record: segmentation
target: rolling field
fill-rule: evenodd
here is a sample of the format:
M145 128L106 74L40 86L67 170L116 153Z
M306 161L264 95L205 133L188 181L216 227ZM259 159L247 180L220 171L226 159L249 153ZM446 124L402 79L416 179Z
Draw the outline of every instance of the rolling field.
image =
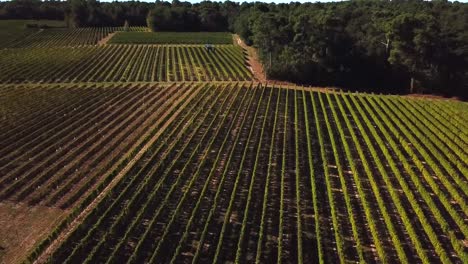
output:
M111 39L109 43L112 44L233 44L232 34L223 32L159 32L155 33L151 32L117 32Z
M130 81L183 81L234 80L238 81L251 79L251 73L246 67L242 49L233 45L217 46L215 52L207 52L203 46L157 46L135 45L107 45L72 48L35 48L0 50L0 82L5 83L30 82L107 82Z
M270 88L255 84L226 82L221 83L178 84L158 88L193 94L192 98L159 136L116 176L111 173L104 178L115 178L108 192L90 194L93 205L81 203L75 210L29 258L54 263L144 263L231 262L250 263L343 262L434 263L443 262L462 263L467 261L466 239L468 234L467 215L468 136L466 103L384 96L338 93L325 93L299 89ZM45 255L38 254L55 240ZM53 240L65 229L67 236Z

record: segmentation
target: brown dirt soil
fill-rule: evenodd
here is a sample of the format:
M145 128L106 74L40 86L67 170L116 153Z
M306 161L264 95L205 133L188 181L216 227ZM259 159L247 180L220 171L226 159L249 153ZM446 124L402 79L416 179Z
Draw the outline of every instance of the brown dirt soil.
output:
M98 41L97 45L106 45L109 40L114 36L116 32L114 32L107 35L107 36L102 39Z
M120 172L88 206L69 224L67 228L63 230L60 234L38 257L33 263L46 263L48 258L60 245L79 225L93 209L120 180L133 166L143 155L148 149L159 137L162 133L177 117L184 108L189 104L199 91L197 91L189 96L185 95L180 98L176 101L175 100L172 107L173 109L178 102L184 102L173 115L164 123L160 129L146 144ZM172 109L168 109L166 113L160 119L164 119L166 115L172 112Z
M286 88L291 88L287 86L296 86L297 84L289 82L272 79L268 79L265 73L263 66L258 57L257 50L253 47L249 46L248 47L238 35L234 35L234 42L241 47L247 52L247 58L248 66L252 73L253 73L254 81L259 82L264 84L267 83L274 86L283 86ZM325 87L321 88L315 88L313 89L318 89L328 91L330 88ZM331 88L334 89L336 88Z
M64 218L68 211L66 211L55 208L40 206L31 207L21 203L4 202L0 202L0 263L19 263L25 258L27 254L34 246L45 238L60 221Z
M249 68L253 74L254 80L264 83L268 81L267 80L263 67L258 58L258 56L256 50L252 47L247 46L243 41L238 35L234 35L234 42L241 47L247 52L247 59L249 67Z

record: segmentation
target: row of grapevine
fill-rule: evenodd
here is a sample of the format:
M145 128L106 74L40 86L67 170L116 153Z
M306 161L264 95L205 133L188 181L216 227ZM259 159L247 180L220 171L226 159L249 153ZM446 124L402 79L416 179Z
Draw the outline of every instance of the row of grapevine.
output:
M233 44L233 39L231 33L223 32L159 32L155 33L151 32L119 32L114 36L112 37L109 43L114 44Z
M151 127L160 126L176 102L190 95L194 90L185 87L169 86L131 85L125 86L112 85L105 87L77 88L73 86L63 89L69 93L76 93L76 97L66 97L67 101L53 107L49 110L25 119L10 127L12 133L5 131L0 138L2 146L0 164L0 186L2 186L0 196L4 199L54 206L68 207L72 205L100 181L100 177L117 163L121 157L121 152L129 152ZM28 96L22 96L17 102L27 100ZM54 89L45 94L53 95Z
M468 196L468 184L463 177L458 177L458 175L468 175L468 166L465 161L468 160L468 156L466 150L463 150L457 147L450 138L445 135L448 133L446 129L440 128L425 116L421 110L416 107L412 107L410 112L407 112L407 116L411 119L419 120L420 122L414 124L416 128L424 132L429 141L425 141L427 148L436 150L445 154L438 158L445 170L456 182L463 192L465 196ZM394 102L403 109L408 109L408 103L399 101Z
M168 241L170 236L175 232L180 224L180 218L187 219L182 215L193 206L182 204L188 196L192 187L196 184L200 185L200 183L195 181L200 179L203 183L203 187L197 200L203 199L204 190L206 190L210 183L215 172L216 165L221 160L221 155L229 146L227 143L231 137L229 134L221 134L222 130L226 129L229 131L237 124L234 120L238 120L247 93L244 93L243 97L239 96L239 105L232 106L235 110L232 115L224 115L221 121L221 124L231 118L231 123L228 123L211 138L207 149L203 156L203 160L201 166L199 166L194 174L197 178L193 177L183 197L178 202L176 208L170 217L170 219L161 237L161 241L156 245L149 262L154 262L165 257L167 252L168 244L171 245L172 243ZM216 141L222 141L219 139L223 139L218 152L208 151L216 146ZM200 174L209 176L203 181L203 180L199 178ZM204 165L211 169L204 170ZM211 166L207 165L211 163L212 159L214 161ZM211 158L209 156L217 156ZM166 241L169 243L162 243Z
M461 137L455 142L443 115L433 115L431 124L418 125L413 116L429 121L431 117L423 113L422 108L440 107L443 102L426 103L390 96L321 93L300 88L286 89L239 83L200 83L185 88L198 91L195 97L135 164L70 233L61 245L53 250L50 261L64 263L113 263L117 261L128 263L194 263L217 262L249 263L378 262L388 263L399 262L423 263L446 262L462 263L467 261L466 245L467 231L464 187L456 185L463 180L463 163L459 165L445 155L448 148L460 161L465 153L457 146L468 143ZM438 139L428 135L441 132L447 137ZM445 166L434 161L435 157L448 160ZM168 56L182 55L171 49ZM450 173L440 173L451 167ZM422 129L428 130L425 139ZM430 154L427 145L433 144Z
M62 28L42 29L25 37L12 42L5 46L5 48L30 48L53 47L73 47L89 45L95 45L102 39L111 33L119 31L124 31L124 27L97 27L95 28L86 28L68 29ZM149 30L145 27L130 27L125 30L137 32L143 32Z
M119 259L119 255L123 252L122 247L126 245L127 242L133 234L134 229L138 227L138 224L148 212L149 206L154 199L147 199L145 203L141 208L131 222L130 226L125 233L112 252L107 262L112 262ZM201 111L200 106L202 106L201 102L204 97L200 96L194 104L190 107L190 111L195 111L195 115L192 115L188 123L192 123L195 117L199 115ZM171 130L170 133L175 135L179 130L179 128L182 128L184 133L187 127L189 127L182 122L178 122L174 130ZM170 141L171 146L168 148L170 149L174 147L174 146L183 134L183 133L178 133L177 137L174 140ZM150 163L148 163L147 166L152 166L152 172L158 167L160 163L157 163L155 167ZM210 92L207 88L204 93L203 92L204 96L210 96L211 90ZM153 191L150 196L150 198L157 194ZM159 148L164 146L160 145ZM158 152L154 152L154 156L155 154ZM152 160L155 157L151 157ZM147 178L148 181L151 178ZM145 187L145 184L141 185Z
M6 131L4 136L14 134L18 135L25 132L26 127L18 128L17 125L27 122L46 112L57 111L62 108L69 107L74 107L72 103L79 97L89 96L89 93L85 93L93 87L85 87L81 88L78 86L65 90L61 84L57 84L44 87L39 86L13 85L6 85L0 88L0 126ZM77 89L83 91L83 93L76 93Z
M467 212L468 208L466 202L466 189L462 187L467 184L465 180L464 182L460 173L454 170L448 170L448 174L444 169L452 166L451 162L446 159L445 154L434 148L433 142L438 140L435 138L426 136L426 131L418 129L415 125L412 120L407 117L404 112L396 108L393 112L396 116L404 121L404 134L413 139L411 143L415 145L419 153L428 164L427 168L434 174L436 175L442 186L444 186L456 202L456 206L460 207L462 211ZM436 155L436 153L443 153L440 155ZM386 107L392 107L392 104L391 104ZM384 103L392 103L386 101ZM461 182L461 185L457 184Z
M196 81L219 80L251 80L251 72L246 68L242 52L239 47L232 45L217 47L215 52L207 52L203 46L152 46L130 45L118 45L120 46L83 47L70 49L66 48L48 48L5 50L0 52L0 69L3 73L0 77L0 82L6 83L33 82L115 82L141 81L145 82L158 81Z
M137 187L146 189L150 186L154 186L154 191L149 191L150 198L154 195L158 195L158 190L162 191L164 189L169 192L164 195L172 193L167 187L173 190L172 185L182 184L186 183L180 177L176 179L169 176L168 173L173 166L184 166L184 164L176 163L177 159L193 159L195 151L188 153L182 151L175 153L176 149L185 150L191 142L198 142L202 144L200 139L205 138L210 126L216 118L215 111L211 112L203 112L199 110L206 106L208 110L217 108L220 109L225 103L232 102L232 96L228 97L226 93L222 94L214 94L213 91L209 91L209 95L205 95L205 98L213 97L222 99L224 103L221 105L216 105L212 102L205 100L200 102L198 106L200 109L196 109L193 115L188 115L177 121L177 126L185 126L185 129L179 130L174 130L175 134L170 137L176 137L177 140L166 139L169 144L165 144L161 147L167 149L162 156L156 152L157 156L150 160L146 160L146 164L137 165L140 169L135 169L152 177L141 178L140 173L134 175L136 178L132 179L131 183L137 183L134 181L139 181L137 186L132 187L135 184L126 184L124 189ZM153 214L158 215L162 211L157 209L156 199L149 199L150 204L145 204L141 209L145 218ZM126 210L126 216L130 217L135 213L139 212L139 210ZM124 213L119 210L115 211L111 205L108 210L111 214ZM125 198L126 190L118 193L113 193L110 195L119 195L119 197ZM109 221L105 214L97 214L104 221ZM119 198L108 201L114 201L115 206L119 206ZM188 122L183 119L189 119L188 124L195 124L196 127L184 125ZM144 196L147 192L130 192ZM149 232L139 233L145 237L149 236ZM158 223L155 221L149 221L149 226ZM138 203L130 203L129 206L133 205L138 206ZM116 223L123 219L119 216ZM153 146L158 150L159 146ZM135 252L138 252L138 244ZM157 177L160 172L161 178ZM158 196L163 200L165 198Z
M401 159L404 157L400 150L395 143L392 138L382 126L379 122L377 118L372 112L368 112L372 117L380 130L385 137L386 140L389 140L392 150L397 154L397 158L401 160L401 162L405 163L405 169L402 173L398 167L395 158L393 158L389 150L382 149L383 153L390 162L390 166L392 171L396 177L405 193L406 197L412 202L410 203L421 222L421 225L428 235L430 240L434 243L436 248L443 257L444 253L441 248L438 248L437 245L441 245L447 241L441 243L437 234L433 229L439 225L443 228L443 230L450 238L453 248L459 256L464 256L462 242L457 240L453 230L449 230L449 226L427 191L422 188L420 181L414 173L410 169L410 167L407 163L406 159ZM424 216L423 206L419 206L417 201L421 200L417 195L421 195L423 199L431 210L437 223L436 225L430 223L431 219ZM447 211L452 212L452 217L459 225L464 236L467 236L467 230L461 222L461 220L458 215L454 214L451 207L446 207ZM413 191L411 187L412 182L406 181L403 175L404 171L408 173L410 179L417 183L415 185L418 192ZM441 194L440 200L446 205L445 197ZM376 137L378 141L382 142L382 139ZM415 239L419 239L414 233L413 235ZM365 105L366 110L369 110L368 105ZM430 262L427 258L425 261ZM449 261L447 257L445 261ZM428 181L431 182L430 178Z
M182 168L179 173L179 177L170 185L170 189L168 191L162 199L161 206L159 206L150 223L158 223L154 220L158 219L164 211L162 210L163 206L167 203L173 203L173 201L169 199L171 196L176 194L175 191L179 188L179 184L185 184L182 176L186 171L191 169L187 164L191 164L191 160L198 156L198 150L200 150L204 143L208 144L205 150L202 155L204 158L214 141L214 140L222 127L222 119L220 123L216 123L217 117L216 117L206 126L208 129L204 131L201 137L200 136L201 141L196 141L197 145L188 158L188 160ZM189 186L192 186L200 176L200 174L195 172L195 173L191 175L191 179L187 182L188 186L182 189L185 190L180 200L181 201L185 200L183 198L188 194ZM229 108L233 106L233 101L229 101L226 96L221 107L226 106ZM215 130L215 137L212 137L209 142L205 142L208 140L208 132L212 126ZM148 237L145 235L150 235L149 237L153 237L153 234L147 232L143 237L141 241L145 241ZM203 163L207 159L202 159L203 161L197 167L197 171L203 167ZM159 247L159 243L154 249L153 256L157 253ZM138 250L133 253L132 257L138 258ZM169 167L176 166L175 162L172 162ZM173 215L178 211L176 206L176 210L172 211ZM168 230L169 223L165 230ZM198 135L196 135L193 139L197 138ZM151 224L148 229L151 230ZM164 173L165 176L169 174ZM172 220L173 218L167 217ZM137 259L136 262L140 262Z

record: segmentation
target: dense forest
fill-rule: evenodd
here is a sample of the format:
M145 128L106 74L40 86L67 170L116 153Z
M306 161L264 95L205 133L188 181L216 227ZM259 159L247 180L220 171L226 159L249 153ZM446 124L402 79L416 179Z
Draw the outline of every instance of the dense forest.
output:
M144 2L116 2L108 3L91 0L50 1L26 0L0 2L0 19L50 19L65 20L70 27L103 26L121 26L127 21L132 26L148 25L153 31L230 31L239 34L247 44L257 47L268 76L275 79L292 81L305 84L325 86L337 86L353 90L362 90L386 93L431 93L468 98L468 4L456 2L411 0L377 1L352 1L332 3L297 3L283 4L220 2L203 2L196 4L181 1L148 3Z

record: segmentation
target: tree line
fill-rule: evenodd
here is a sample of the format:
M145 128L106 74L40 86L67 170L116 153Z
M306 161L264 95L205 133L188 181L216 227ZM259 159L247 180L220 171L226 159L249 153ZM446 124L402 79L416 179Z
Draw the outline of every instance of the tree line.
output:
M241 11L235 22L234 29L249 44L256 45L269 76L276 78L318 85L333 85L347 88L389 93L434 93L467 97L468 91L468 4L435 0L431 2L416 0L411 1L396 0L392 1L354 1L331 3L300 4L296 3L275 5L256 3Z
M64 1L50 0L46 1L36 0L14 0L6 2L0 2L0 19L32 19L37 20L41 19L56 20L64 20L69 27L110 26L123 26L126 20L133 26L146 26L146 18L150 9L154 8L154 3L138 2L133 1L123 2L101 2L94 0L72 0Z
M157 1L153 3L139 2L99 2L95 0L43 1L35 0L16 0L0 3L0 19L54 19L65 20L70 27L101 26L122 26L126 20L132 26L148 25L153 31L229 31L239 34L246 43L257 48L268 77L311 85L344 87L349 89L388 93L433 93L468 98L468 4L458 2L410 0L367 0L330 3L300 3L278 4L257 2L253 3L221 2L206 1L195 4L176 0L171 2Z

